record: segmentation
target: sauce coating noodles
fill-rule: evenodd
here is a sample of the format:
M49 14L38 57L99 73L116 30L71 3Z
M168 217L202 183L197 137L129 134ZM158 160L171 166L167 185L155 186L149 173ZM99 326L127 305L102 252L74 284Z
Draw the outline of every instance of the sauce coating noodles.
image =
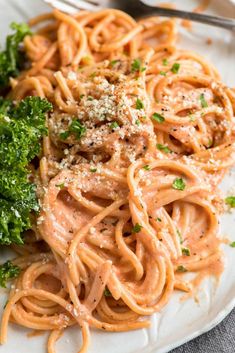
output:
M54 353L56 342L67 327L77 324L81 329L83 340L79 352L87 351L90 338L90 327L107 331L126 331L150 326L147 316L163 309L176 289L190 294L206 275L220 276L223 270L223 260L218 233L218 217L223 207L216 187L234 161L234 126L235 92L222 83L215 68L198 55L188 50L181 50L174 47L177 36L174 20L164 20L154 17L136 21L121 11L108 9L96 13L82 12L72 17L58 11L32 19L29 24L38 28L36 33L25 38L24 47L31 65L16 78L12 79L10 97L16 101L30 95L44 97L53 103L54 110L46 117L49 133L43 140L43 151L34 175L42 210L24 247L14 247L20 255L14 262L23 269L12 290L2 318L1 343L6 341L8 320L34 330L52 330L48 342L48 353ZM185 272L190 272L193 278L186 280Z

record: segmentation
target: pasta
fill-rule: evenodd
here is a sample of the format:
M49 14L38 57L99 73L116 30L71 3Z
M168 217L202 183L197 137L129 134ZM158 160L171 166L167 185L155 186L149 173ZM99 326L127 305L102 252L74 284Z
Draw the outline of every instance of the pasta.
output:
M53 103L54 111L47 116L49 135L43 138L43 151L34 174L41 211L24 246L13 248L20 254L13 262L23 268L12 289L3 315L1 329L1 343L6 342L8 321L36 330L51 330L47 353L54 353L56 342L67 327L78 325L81 329L83 340L79 352L88 351L91 327L106 331L126 331L150 326L147 317L165 306L176 289L192 294L206 275L213 275L218 279L223 270L223 255L220 247L221 239L218 233L218 216L224 210L217 186L234 161L235 154L234 131L235 92L223 84L216 69L195 53L175 48L177 35L174 21L151 17L137 22L121 11L108 9L96 13L82 12L72 17L58 11L31 19L30 25L38 28L34 35L25 37L24 48L31 65L16 78L12 79L10 97L17 101L31 95L43 96Z

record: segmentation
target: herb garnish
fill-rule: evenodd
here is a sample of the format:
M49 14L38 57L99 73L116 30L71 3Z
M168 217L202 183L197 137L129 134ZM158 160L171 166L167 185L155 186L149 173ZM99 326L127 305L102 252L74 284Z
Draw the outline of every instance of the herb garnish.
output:
M46 99L42 99L38 97L27 97L15 106L10 100L0 99L0 244L10 245L11 243L24 244L20 234L31 227L30 215L32 211L39 211L39 206L37 200L35 191L36 187L28 179L28 164L40 153L41 147L40 141L41 137L47 134L47 129L45 123L46 118L45 113L53 107Z
M168 64L169 63L167 58L164 58L162 61L163 66L167 66Z
M207 148L209 148L213 146L213 139L209 139L208 143L206 147Z
M107 288L109 287L105 287L104 294L106 297L111 297L112 295L109 289Z
M19 275L21 270L19 266L13 265L14 264L10 261L8 261L1 265L0 266L0 286L6 288L6 282L11 279L15 278Z
M227 198L226 196L225 203L231 207L232 208L234 208L235 206L235 196L228 196Z
M193 122L196 120L195 115L194 117L191 113L189 116L190 121Z
M115 121L111 123L110 126L111 129L115 129L119 127L119 124Z
M132 230L132 233L136 233L140 232L142 228L143 228L140 224L136 223Z
M150 166L148 165L144 165L146 166L141 167L147 171L151 170Z
M164 152L167 153L171 153L172 151L167 147L169 146L163 145L158 143L156 146L158 150L159 148L159 150Z
M180 240L180 244L184 243L183 242L183 238L181 233L178 228L177 231L176 231L178 236Z
M136 104L136 109L139 110L143 109L144 107L144 105L142 101L138 98L137 97Z
M90 74L90 78L92 78L92 79L96 77L98 75L96 74L98 73L94 72Z
M110 61L110 66L113 67L119 62L121 61L118 59L117 59L115 60Z
M174 63L172 67L171 68L171 72L175 74L177 74L178 73L180 68L180 64L178 63Z
M78 140L85 134L86 130L85 126L80 122L80 120L76 119L78 120L73 120L69 127L69 132L74 134L77 140Z
M181 191L185 189L186 185L183 179L181 178L176 178L173 182L172 187L177 190L181 190Z
M63 183L59 184L56 185L56 187L60 188L58 189L63 189L65 186L65 184Z
M134 60L131 65L131 70L132 74L134 72L142 72L146 70L146 67L142 67L142 63L141 59L134 59Z
M183 272L181 273L186 272L188 271L183 265L179 265L177 268L177 272Z
M59 136L62 140L66 140L69 136L70 135L69 131L63 131L65 132L61 132Z
M7 36L6 43L6 49L0 53L0 88L6 88L9 84L9 77L16 77L19 73L20 70L23 65L24 60L24 56L23 52L19 50L19 46L22 42L25 36L31 34L30 29L26 23L18 24L13 22L10 27L15 31L15 33Z
M190 256L190 249L188 248L184 248L186 247L182 248L182 254L186 256Z
M156 112L152 115L152 119L158 122L159 123L163 123L165 120L164 116Z
M63 132L59 135L62 140L66 140L72 133L78 141L79 140L80 140L82 136L84 136L86 132L86 128L81 122L79 119L74 119L70 125L69 124L68 130Z
M204 108L208 107L208 104L205 98L205 96L203 92L202 94L200 94L199 98L201 103L201 107Z

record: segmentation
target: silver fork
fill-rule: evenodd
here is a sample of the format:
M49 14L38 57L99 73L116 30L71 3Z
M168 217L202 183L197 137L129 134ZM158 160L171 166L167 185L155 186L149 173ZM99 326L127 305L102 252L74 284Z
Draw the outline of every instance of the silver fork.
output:
M213 16L178 10L162 8L157 6L153 6L147 5L140 0L45 0L43 1L58 9L69 14L73 14L80 10L97 11L106 8L113 8L118 9L124 11L130 15L135 18L141 18L153 15L156 15L166 17L173 17L185 19L206 24L231 30L235 32L235 20L229 18Z

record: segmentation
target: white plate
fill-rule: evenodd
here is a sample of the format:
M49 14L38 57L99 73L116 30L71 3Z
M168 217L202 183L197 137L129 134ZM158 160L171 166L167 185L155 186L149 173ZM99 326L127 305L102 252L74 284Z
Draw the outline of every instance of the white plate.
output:
M92 332L92 343L88 353L165 353L210 329L220 322L232 309L235 305L235 278L234 263L235 249L224 245L224 251L226 255L226 268L221 279L220 285L217 289L212 279L205 281L199 294L199 304L192 299L184 302L180 302L181 293L175 293L167 307L160 313L153 315L151 328L125 333L114 333ZM235 72L234 68L235 48L235 41L231 33L221 29L212 28L201 25L195 24L191 33L180 28L182 34L177 45L197 51L211 61L219 70L226 84L235 86ZM8 30L9 23L13 21L22 21L48 9L40 0L0 0L0 40L3 41ZM9 331L9 338L8 343L0 348L0 353L41 353L45 351L46 336L27 338L27 330L11 325ZM79 329L73 328L58 343L58 353L78 351L80 340ZM229 1L213 0L208 11L222 15L235 17L235 6ZM222 233L227 235L235 241L235 214L225 214L222 218ZM226 177L223 183L223 191L235 186L235 170ZM184 4L183 8L190 9L198 3L194 0L173 0L179 6ZM6 291L0 290L0 307L3 308L6 298ZM210 37L213 42L211 46L207 45L206 40Z

